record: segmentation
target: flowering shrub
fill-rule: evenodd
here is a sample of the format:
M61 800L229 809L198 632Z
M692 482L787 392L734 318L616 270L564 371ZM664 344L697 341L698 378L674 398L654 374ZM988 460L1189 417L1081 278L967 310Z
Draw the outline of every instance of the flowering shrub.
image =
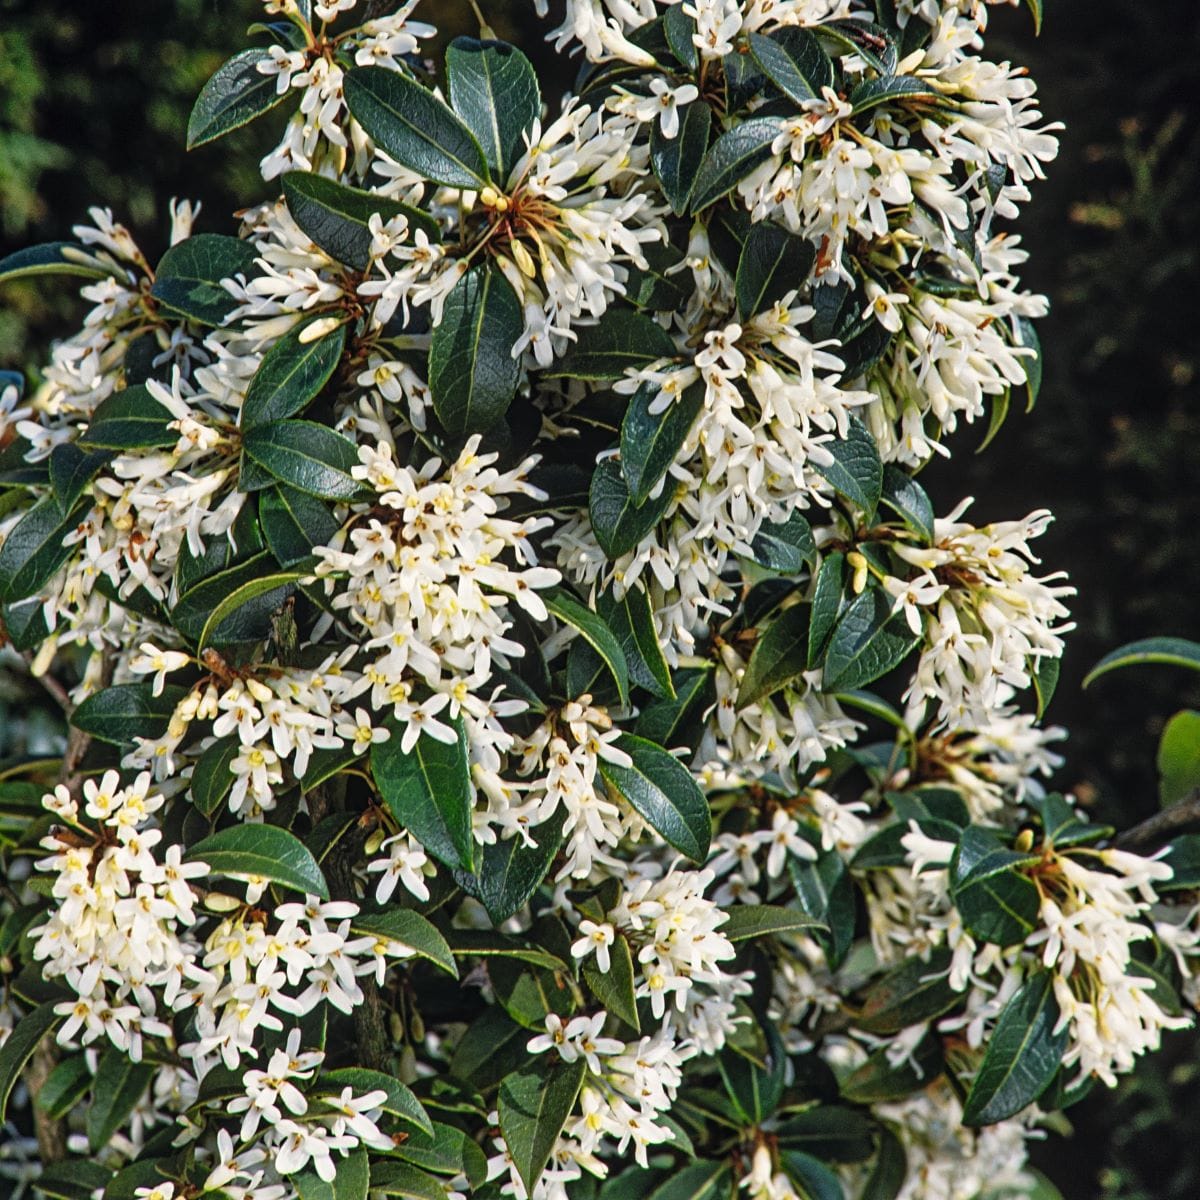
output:
M1037 395L1041 298L1020 289L1020 241L1005 230L1057 148L1021 69L980 58L988 10L979 0L705 0L665 6L570 0L556 42L585 60L574 96L550 101L521 52L489 37L455 39L438 74L420 56L432 26L345 0L268 0L263 42L222 66L196 101L188 141L208 143L279 105L298 103L262 170L276 197L242 212L239 234L193 233L194 207L173 204L170 248L153 267L112 215L0 263L0 276L81 274L91 310L28 396L7 376L0 408L0 597L6 638L61 700L72 727L63 758L7 764L0 783L7 882L0 936L0 1102L28 1096L45 1195L133 1200L412 1197L815 1200L993 1196L1029 1190L1023 1145L1049 1114L1131 1067L1197 996L1195 913L1172 899L1200 883L1192 842L1135 854L1044 787L1062 731L1037 724L1054 688L1071 590L1034 557L1050 514L973 525L967 502L939 517L916 476L965 423L1001 424L1014 391Z

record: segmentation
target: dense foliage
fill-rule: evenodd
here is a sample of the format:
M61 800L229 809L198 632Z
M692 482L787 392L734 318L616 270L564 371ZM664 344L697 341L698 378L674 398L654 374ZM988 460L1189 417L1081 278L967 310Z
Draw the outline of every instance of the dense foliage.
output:
M83 274L93 310L82 332L59 345L35 395L6 379L1 579L7 635L47 680L78 666L65 761L12 764L2 792L12 855L2 1092L32 1063L49 1195L490 1195L970 1196L1029 1190L1022 1145L1045 1111L1067 1106L1178 1025L1196 931L1170 894L1196 883L1187 841L1163 861L1112 847L1111 833L1041 787L1061 732L1035 723L1054 685L1070 588L1033 568L1047 513L975 527L962 504L940 519L915 476L961 423L1001 424L1012 392L1037 394L1040 298L1019 288L1020 244L1004 230L1056 149L1023 72L978 57L988 10L976 4L696 4L646 11L574 1L559 36L590 59L573 97L546 105L524 55L487 37L450 44L444 99L417 55L432 29L401 12L356 23L353 0L308 6L280 0L254 46L220 69L196 102L188 140L204 145L277 105L300 102L262 168L283 196L243 213L240 237L192 232L193 207L174 205L171 249L152 267L112 215L0 264L2 276Z

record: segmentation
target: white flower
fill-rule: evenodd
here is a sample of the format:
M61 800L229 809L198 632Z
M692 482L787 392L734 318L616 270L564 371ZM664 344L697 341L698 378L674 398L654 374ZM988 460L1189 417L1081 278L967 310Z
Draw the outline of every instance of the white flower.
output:
M599 969L606 974L609 970L611 963L609 949L615 938L615 932L612 925L608 923L598 924L585 918L579 925L579 931L583 936L572 945L571 950L573 957L582 958L594 952Z

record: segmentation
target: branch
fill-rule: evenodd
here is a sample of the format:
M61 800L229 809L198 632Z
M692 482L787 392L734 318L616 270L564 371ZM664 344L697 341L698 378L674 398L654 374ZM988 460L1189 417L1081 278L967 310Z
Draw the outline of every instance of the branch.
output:
M1114 843L1118 849L1128 850L1167 840L1180 830L1194 824L1200 824L1200 788L1196 788L1183 797L1180 801L1120 834Z

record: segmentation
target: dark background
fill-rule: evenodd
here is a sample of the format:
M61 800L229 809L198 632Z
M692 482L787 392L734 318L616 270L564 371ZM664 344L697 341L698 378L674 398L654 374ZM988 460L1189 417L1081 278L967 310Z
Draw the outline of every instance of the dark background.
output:
M1036 41L1025 7L992 9L987 54L1029 65L1048 117L1066 122L1061 152L1018 227L1031 256L1024 279L1052 298L1052 313L1039 327L1046 355L1045 384L1034 414L1015 409L987 453L974 455L983 428L960 432L951 465L936 464L923 478L942 512L968 493L978 498L971 515L980 524L1048 506L1058 518L1041 546L1046 570L1066 569L1079 590L1062 678L1048 718L1071 729L1059 785L1123 826L1156 810L1155 743L1164 721L1180 707L1200 707L1200 677L1167 666L1112 674L1083 693L1081 678L1104 652L1128 640L1163 633L1200 639L1200 409L1196 378L1200 228L1200 6L1196 0L1046 0L1046 25ZM0 0L0 252L65 236L92 203L110 206L153 259L166 243L166 201L173 196L203 199L199 230L229 231L232 211L271 193L258 177L257 159L275 142L281 113L188 156L182 146L187 114L199 87L224 58L246 44L243 31L262 11L253 0ZM1200 1090L1194 1037L1177 1034L1161 1055L1115 1092L1102 1091L1069 1112L1075 1138L1050 1137L1034 1155L1068 1200L1190 1200L1200 1195ZM70 287L52 279L8 286L0 300L0 367L36 370L52 337L67 332L82 310ZM481 0L496 33L522 46L537 64L546 96L569 86L577 65L547 46L529 0ZM438 23L445 37L478 31L465 0L422 4L415 16ZM0 692L0 724L13 697Z

